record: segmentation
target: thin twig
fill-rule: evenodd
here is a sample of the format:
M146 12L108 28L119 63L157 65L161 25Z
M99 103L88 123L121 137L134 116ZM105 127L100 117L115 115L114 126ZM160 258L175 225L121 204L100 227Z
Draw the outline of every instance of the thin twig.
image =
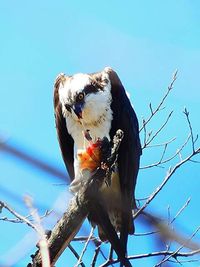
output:
M190 160L190 162L195 163L196 163L200 164L200 161L194 160Z
M161 100L157 107L153 110L150 102L150 108L151 114L148 119L145 120L145 122L140 129L139 132L141 132L144 128L151 120L157 112L161 110L163 104L168 96L170 92L173 88L174 82L176 81L177 77L177 71L178 73L177 69L174 74L171 82L169 86L168 87L167 91L163 98Z
M188 161L197 154L199 154L200 152L200 147L197 149L191 154L183 160L175 165L173 168L169 168L168 172L162 183L157 188L150 196L143 206L133 215L134 220L149 204L161 190L174 173L176 172L178 168L182 166L182 165Z
M100 245L96 247L92 261L91 266L91 267L95 267L96 263L100 250L101 243Z
M144 135L144 139L143 143L145 144L147 140L147 132L146 127L145 120L144 118L142 122L143 124Z
M186 260L179 260L179 262L182 266L182 263L188 263L199 262L200 260L200 259L190 259L192 260L188 259ZM176 259L175 261L174 261L170 259L169 261L168 259L168 262L177 263Z
M170 140L163 143L157 144L152 144L154 145L149 144L147 148L151 148L156 147L164 146L169 144L176 140L176 137L175 137L171 139Z
M143 150L154 140L163 129L167 124L169 120L173 113L173 111L171 111L167 117L165 121L160 127L154 134L150 139L150 135L144 144L142 148Z
M79 256L80 257L76 250L73 248L71 244L69 244L68 247L70 250L74 255L77 259L78 260L79 260ZM80 262L80 265L83 267L85 267L85 264L82 262Z
M18 218L14 218L2 217L1 216L0 221L5 221L13 223L26 223L23 218L23 220L22 220ZM47 210L44 215L40 216L40 219L42 219L46 217L52 213L52 210L50 211ZM33 221L33 219L29 218L33 215L30 214L26 216L24 216L20 215L23 217L30 220L27 220L32 223Z
M108 257L110 261L112 260L113 256L113 250L112 246L110 246L109 257Z
M167 251L169 250L155 252L140 254L127 257L129 260L133 260L146 258L153 257L170 255L171 257L173 254L173 257L189 257L193 256L197 254L200 254L200 249L189 252L178 252L175 254L174 255L174 251ZM107 262L103 264L98 267L105 267L110 266L111 263ZM112 264L118 263L120 261L117 259L113 259Z
M140 233L134 233L134 236L138 237L143 236L153 235L154 234L159 233L159 231L150 231L152 232Z
M36 208L33 205L33 201L31 197L30 196L26 196L24 199L25 202L30 211L32 216L34 220L34 225L38 226L37 227L37 232L39 236L40 239L38 245L39 245L42 262L42 267L50 267L50 256L49 252L48 243L46 236L45 231L42 226L40 217L38 213Z
M186 140L178 150L170 157L164 160L156 162L155 163L140 167L140 169L146 169L154 167L159 167L157 166L162 165L166 163L171 161L172 160L178 155L180 155L181 151L182 151L189 141L191 137L191 134L189 134ZM191 161L191 159L188 160ZM181 160L182 162L182 157Z
M183 211L184 209L185 211L185 209L189 204L191 200L191 198L188 198L188 200L186 202L177 213L174 218L173 218L170 222L171 225L176 219Z
M30 220L18 213L6 203L1 201L0 202L0 207L2 207L6 209L12 214L19 220L22 221L32 228L37 232L38 232L38 230L37 226L33 224Z
M170 205L168 205L167 210L167 214L168 220L167 218L168 223L168 225L171 217Z
M72 241L74 241L77 242L75 241L84 242L88 240L88 236L77 236L79 237L74 237ZM94 236L92 236L89 241L93 241L97 246L103 242L98 238Z
M82 251L78 260L77 265L76 263L75 267L78 267L82 261L82 259L85 253L90 240L91 240L92 237L94 232L94 228L92 226L91 231L86 242Z
M197 137L195 141L194 138L193 131L189 116L189 113L186 108L185 108L183 112L185 114L189 127L191 135L192 150L194 153L195 149L195 143L198 137Z
M191 236L190 238L186 240L186 242L182 245L175 251L174 252L174 253L167 255L167 257L157 264L154 266L157 267L161 265L161 264L167 261L172 257L177 258L177 254L179 253L181 249L185 247L189 242L197 233L200 229L200 228L199 226ZM199 251L200 253L200 250Z
M107 260L107 257L104 253L100 247L99 253L100 251L101 256L105 259L103 260Z

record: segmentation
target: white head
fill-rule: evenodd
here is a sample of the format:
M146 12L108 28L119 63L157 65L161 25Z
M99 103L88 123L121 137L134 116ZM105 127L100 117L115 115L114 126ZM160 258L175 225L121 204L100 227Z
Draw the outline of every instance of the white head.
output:
M62 110L65 117L71 116L76 121L82 121L86 124L94 124L99 121L109 108L110 110L110 104L112 100L111 93L111 85L109 77L107 71L107 67L102 72L94 74L76 74L72 76L64 76L65 79L60 83L59 92L59 99L62 105Z

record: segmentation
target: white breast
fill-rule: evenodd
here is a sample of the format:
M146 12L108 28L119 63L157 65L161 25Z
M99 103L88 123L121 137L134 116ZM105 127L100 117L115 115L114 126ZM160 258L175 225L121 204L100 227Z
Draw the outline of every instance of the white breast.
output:
M92 123L85 123L83 119L81 122L74 120L73 114L68 114L67 118L66 119L66 123L69 134L73 137L74 141L74 160L75 180L80 179L79 163L77 157L77 151L80 150L84 149L87 147L88 143L83 134L83 130L84 131L88 129L94 143L98 138L108 137L106 138L110 139L109 133L110 131L112 119L112 111L109 106L109 108L106 108L105 112L100 116L99 120Z
M79 121L75 120L74 119L72 114L68 114L68 116L66 119L66 125L69 133L73 138L76 149L84 149L87 144L87 142L85 138L84 139L83 131L88 130L94 142L99 138L108 137L106 138L110 139L109 132L110 132L112 117L112 112L110 108L108 108L100 117L98 120L91 123L87 123L83 120Z
M73 79L69 79L69 82L68 82L59 88L59 98L62 105L62 111L66 121L67 130L72 137L74 141L74 158L75 176L78 172L77 150L81 149L85 149L87 146L87 142L82 132L88 129L94 143L98 138L108 137L106 138L110 139L109 133L111 128L112 116L111 103L112 99L111 92L111 84L107 73L102 74L102 79L106 78L106 82L103 90L98 90L98 92L87 94L85 96L84 102L84 106L82 112L82 118L83 119L79 120L73 111L70 112L66 110L65 105L70 95L71 99L74 99L74 95L82 90L86 85L91 83L89 75L80 74L73 76Z

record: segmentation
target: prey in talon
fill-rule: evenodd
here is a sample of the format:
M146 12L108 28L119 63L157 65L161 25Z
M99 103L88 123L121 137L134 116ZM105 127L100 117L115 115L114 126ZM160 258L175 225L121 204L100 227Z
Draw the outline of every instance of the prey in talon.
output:
M111 149L109 140L105 137L101 139L99 138L95 141L93 141L91 136L89 132L89 130L85 130L84 132L83 130L83 138L85 138L87 142L86 143L86 148L84 149L79 149L77 152L77 164L79 164L79 170L80 170L79 174L75 178L70 185L70 190L74 193L78 191L78 190L86 180L90 178L98 168L108 168L105 163L106 159L110 156Z

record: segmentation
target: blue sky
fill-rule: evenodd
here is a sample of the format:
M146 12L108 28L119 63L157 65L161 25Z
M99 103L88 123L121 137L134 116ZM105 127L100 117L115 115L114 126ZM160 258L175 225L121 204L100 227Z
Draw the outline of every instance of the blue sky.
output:
M199 105L200 93L199 89L200 51L200 1L128 1L124 2L118 1L48 1L8 1L2 0L0 13L0 48L0 76L1 80L0 97L0 136L10 144L18 146L40 158L46 160L64 171L55 133L52 99L53 93L53 83L57 74L61 72L68 74L79 72L92 72L101 70L106 66L111 66L117 71L124 85L129 92L140 122L149 113L148 106L150 101L155 106L165 91L175 70L178 69L178 79L175 84L175 88L168 100L166 108L156 119L150 127L157 128L170 110L174 110L172 121L158 140L159 142L167 140L175 136L177 140L169 151L175 151L185 139L188 133L187 124L181 110L186 106L189 110L194 132L199 133ZM44 207L52 207L59 196L67 189L63 186L55 186L59 181L55 177L51 177L23 163L0 151L0 199L8 202L20 212L24 213L28 212L24 206L23 197L27 193L33 196L35 203ZM163 215L167 215L167 206L170 205L172 214L176 213L189 196L193 197L190 204L178 221L178 227L183 230L189 235L199 224L198 208L199 198L198 190L199 184L199 165L188 163L173 178L152 204L150 208ZM15 243L22 239L30 230L25 226L1 222L0 235L4 241L4 245L0 245L0 264L6 265L6 250L9 254ZM167 169L154 169L149 171L141 171L138 181L137 192L137 197L144 197L150 194L164 177ZM145 153L141 161L144 166L159 156L159 152ZM139 252L143 248L153 250L150 245L145 245L137 238ZM29 251L19 260L19 266L28 262ZM7 238L7 232L11 233L11 238ZM4 192L10 191L11 196ZM138 233L141 227L138 223Z

